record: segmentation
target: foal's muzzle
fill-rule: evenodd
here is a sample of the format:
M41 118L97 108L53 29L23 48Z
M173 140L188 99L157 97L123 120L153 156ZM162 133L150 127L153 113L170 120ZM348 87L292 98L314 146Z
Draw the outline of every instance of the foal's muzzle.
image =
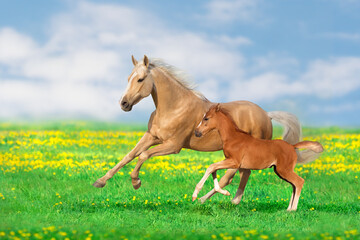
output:
M195 130L195 136L197 137L201 137L202 135L202 133L197 130Z

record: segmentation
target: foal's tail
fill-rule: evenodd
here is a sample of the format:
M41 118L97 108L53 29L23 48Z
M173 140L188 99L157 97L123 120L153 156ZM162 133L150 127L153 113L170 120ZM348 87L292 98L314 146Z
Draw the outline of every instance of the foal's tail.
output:
M295 148L299 149L303 148L308 149L316 153L320 153L324 150L322 145L318 142L314 141L303 141L298 143L292 146L296 147Z
M295 144L301 141L302 136L301 135L301 126L299 121L296 116L292 114L287 112L278 111L274 111L272 112L268 112L268 116L272 119L278 122L282 125L284 126L283 139L285 141L291 144ZM320 153L315 152L311 150L305 150L301 151L297 151L298 158L297 163L305 164L313 161L319 157Z

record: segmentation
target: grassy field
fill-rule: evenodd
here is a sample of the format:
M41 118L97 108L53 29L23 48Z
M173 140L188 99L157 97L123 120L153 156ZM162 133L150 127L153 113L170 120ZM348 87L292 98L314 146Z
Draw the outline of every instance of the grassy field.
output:
M201 178L207 166L223 158L222 152L206 153L184 150L180 154L153 158L145 163L140 174L142 185L139 190L133 190L129 174L134 167L136 160L124 168L102 189L94 188L91 184L119 161L136 143L146 129L141 125L127 126L116 124L77 123L15 124L0 123L0 239L195 239L360 239L360 129L318 128L304 128L304 139L320 141L326 149L321 158L310 164L296 166L296 172L306 180L297 211L289 214L286 210L292 190L290 185L277 177L271 169L252 172L242 202L237 206L230 204L231 196L217 195L204 204L191 201L191 196L196 184ZM234 197L239 181L238 174L227 188ZM200 193L200 197L213 187L211 176ZM281 128L276 128L276 137L281 136ZM223 175L225 171L219 171L219 175Z

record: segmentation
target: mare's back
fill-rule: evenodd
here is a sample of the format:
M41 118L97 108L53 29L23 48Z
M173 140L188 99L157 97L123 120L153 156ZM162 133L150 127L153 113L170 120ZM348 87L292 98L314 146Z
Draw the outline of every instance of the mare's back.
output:
M232 101L234 102L221 103L221 107L225 109L230 115L238 127L239 128L249 133L257 138L268 139L272 139L272 125L271 120L268 116L266 111L265 111L257 105L251 102L245 101Z

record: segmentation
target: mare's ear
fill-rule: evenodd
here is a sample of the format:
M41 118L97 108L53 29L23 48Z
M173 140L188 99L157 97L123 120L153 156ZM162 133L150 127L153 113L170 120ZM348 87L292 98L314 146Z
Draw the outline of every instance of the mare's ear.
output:
M144 58L143 62L144 60L144 64L147 68L149 65L149 60L147 56L145 55L144 54Z
M132 61L134 66L136 66L138 62L134 57L132 54Z
M215 108L216 113L217 112L220 111L220 104L218 103Z

